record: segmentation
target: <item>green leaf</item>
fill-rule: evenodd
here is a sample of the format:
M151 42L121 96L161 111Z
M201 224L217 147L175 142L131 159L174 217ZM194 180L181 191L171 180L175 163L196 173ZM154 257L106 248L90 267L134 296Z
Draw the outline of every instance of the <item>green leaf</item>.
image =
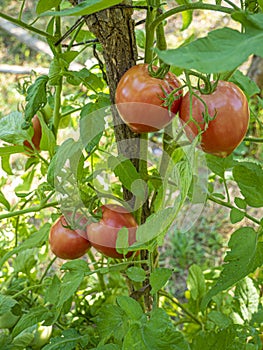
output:
M85 106L82 112L81 111L80 128L80 133L81 141L83 145L83 149L84 148L92 142L94 142L94 139L101 135L105 128L105 122L104 118L106 115L106 111L104 108L97 110L90 109L90 104L89 106Z
M3 205L9 212L10 208L10 204L0 189L0 203L3 204Z
M84 68L79 71L68 71L67 75L68 74L70 74L72 77L77 78L78 82L77 86L80 83L82 83L87 87L90 89L94 90L103 89L104 85L104 84L101 78L97 75L89 71L88 69Z
M220 350L232 349L231 345L232 345L237 334L236 333L234 327L228 327L228 328L221 330L217 333L213 331L202 331L195 335L191 349L192 350L209 350L213 349Z
M232 208L230 212L230 220L232 224L234 224L238 222L242 221L245 216L245 212L241 211L240 210L236 208Z
M22 125L25 121L21 113L19 112L13 112L8 115L0 119L0 138L2 141L14 144L23 144L24 140L29 139L31 139L33 135L33 129L32 127L26 130L22 130Z
M141 48L144 49L145 47L145 42L146 38L145 35L145 31L143 30L135 30L136 40L137 45Z
M193 11L189 10L181 13L182 19L182 26L181 31L182 31L188 28L190 25L192 21L193 17ZM183 5L191 3L191 1L183 0L176 0L177 4L179 5Z
M43 321L50 316L51 312L46 308L43 306L36 306L38 307L31 308L29 312L27 314L23 314L15 326L12 332L12 336L15 337L24 330L38 323Z
M250 227L242 227L234 232L231 237L228 246L229 244L230 251L228 251L224 260L225 262L223 269L216 283L208 292L204 297L202 301L202 309L204 309L213 296L214 296L220 292L226 290L231 287L263 264L263 242L258 242L258 234Z
M7 252L1 259L0 262L0 268L3 264L3 263L13 255L25 250L33 248L40 247L47 241L50 230L51 225L49 223L45 223L40 229L32 234L28 239L12 250Z
M42 14L44 16L78 16L89 15L96 12L106 9L110 7L118 4L122 2L122 0L87 0L80 3L72 8L65 9L60 11L49 11Z
M249 98L255 95L260 93L260 89L255 82L248 77L248 76L243 74L240 70L236 70L229 80L239 86L246 95L248 99Z
M49 79L47 75L42 75L37 78L33 84L29 86L27 90L27 94L26 99L27 103L25 107L25 118L28 122L29 121L33 118L37 111L43 107L44 107L47 102L46 86Z
M3 170L9 175L13 175L12 169L10 163L10 156L2 156L1 159L1 165Z
M233 171L233 175L234 179L237 183L243 196L244 196L246 201L248 205L258 208L263 206L263 170L261 165L256 163L248 162L242 162L234 167Z
M0 157L7 156L12 155L10 154L22 153L24 151L24 147L22 146L18 146L14 145L16 146L10 146L0 147Z
M235 294L235 298L238 302L240 310L240 314L243 320L246 321L250 321L252 318L253 314L257 312L258 310L260 300L259 298L259 294L256 287L255 287L251 278L247 277L246 278L238 283L236 287Z
M237 207L241 209L244 209L245 210L247 206L247 204L245 200L241 198L235 197L234 201Z
M111 155L108 159L108 166L115 174L120 180L124 187L125 187L135 195L141 202L145 201L147 194L147 187L146 183L142 180L134 165L132 164L131 160L127 158L120 154L116 157Z
M76 271L72 270L72 271L67 272L63 277L60 290L59 299L57 305L59 307L63 305L78 289L85 275L83 271Z
M36 264L36 258L35 256L36 252L34 248L30 249L24 250L18 253L15 260L14 261L13 268L14 266L14 271L17 273L21 272L27 274L28 276L30 275L30 271Z
M224 178L225 171L232 168L236 163L233 159L233 156L231 155L225 158L221 158L208 154L206 156L207 165L211 171L222 178Z
M2 315L10 311L17 303L18 302L14 299L12 297L0 294L0 315Z
M209 32L207 37L201 38L176 49L163 50L155 49L160 59L166 63L175 66L185 69L194 69L204 73L222 73L234 70L247 60L252 53L263 57L263 51L261 43L263 35L262 30L257 24L262 22L262 13L257 16L255 15L247 15L246 18L250 18L249 26L251 23L251 18L253 18L254 28L248 27L245 33L226 27ZM246 14L242 14L243 18ZM236 55L232 55L234 51Z
M48 151L51 157L54 155L55 148L56 144L56 140L54 135L53 132L49 129L47 125L41 116L38 117L41 125L41 130L42 134L40 144L40 149L46 151Z
M22 332L22 333L17 335L12 341L12 349L16 349L19 350L19 349L23 350L27 348L30 344L34 338L34 335L28 329L28 332Z
M176 330L176 328L172 325L170 320L168 316L163 309L157 308L151 312L149 322L145 317L141 324L136 323L131 325L128 332L125 335L122 349L125 350L150 350L188 350L190 349L182 334Z
M117 303L124 312L128 317L130 320L134 320L135 321L140 320L143 315L143 311L140 304L134 299L130 297L124 296L117 296L116 301L118 302Z
M203 273L201 269L198 265L194 264L189 269L189 271L187 281L187 286L190 292L191 292L191 296L193 300L201 300L204 295L206 291L206 287L205 280Z
M217 326L221 329L222 329L226 328L230 326L232 322L230 318L221 312L213 310L208 314L208 319L214 323Z
M49 10L53 8L58 6L61 2L61 0L39 0L37 4L36 11L36 12L39 16L40 14Z
M40 349L44 350L74 350L79 348L86 349L89 341L89 335L80 335L75 329L71 328L68 329L64 330L61 335L62 336L52 337L49 343Z
M151 288L152 286L151 293L152 295L156 293L165 286L165 285L168 281L172 275L172 271L170 269L166 268L157 268L153 270L153 271L150 275L150 282Z
M127 331L127 327L126 323L127 321L127 317L123 310L119 307L115 305L111 304L104 304L94 319L98 329L101 340L108 340L112 336L120 343L124 335Z
M142 282L144 281L146 277L146 273L144 269L138 267L132 266L127 269L126 273L129 279L136 282Z

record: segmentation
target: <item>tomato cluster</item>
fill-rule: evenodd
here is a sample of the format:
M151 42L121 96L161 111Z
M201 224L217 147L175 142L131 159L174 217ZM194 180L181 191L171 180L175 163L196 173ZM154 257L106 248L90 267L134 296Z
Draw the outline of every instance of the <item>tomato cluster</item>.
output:
M101 217L99 221L90 223L85 219L79 220L81 224L79 229L74 229L69 226L63 214L53 225L50 232L49 240L51 251L58 257L65 259L76 259L82 256L93 246L98 251L107 257L116 258L123 258L124 256L118 252L116 248L118 235L119 230L125 226L128 230L128 241L131 246L136 240L136 234L137 224L132 214L127 209L122 206L113 204L109 204L101 207L96 211L101 213ZM125 257L130 257L133 252L129 252Z
M122 77L117 87L115 98L117 108L122 119L130 128L133 132L140 133L150 132L162 129L174 118L175 114L179 111L179 117L183 125L186 134L191 142L198 135L200 135L200 146L204 152L212 154L221 157L227 157L240 144L246 134L249 122L249 112L248 103L246 97L240 88L231 82L223 81L219 81L213 92L208 94L199 91L189 92L183 97L180 83L174 74L169 72L163 79L158 79L150 75L148 70L149 66L146 64L139 64L129 69ZM157 71L157 67L153 67L153 71Z

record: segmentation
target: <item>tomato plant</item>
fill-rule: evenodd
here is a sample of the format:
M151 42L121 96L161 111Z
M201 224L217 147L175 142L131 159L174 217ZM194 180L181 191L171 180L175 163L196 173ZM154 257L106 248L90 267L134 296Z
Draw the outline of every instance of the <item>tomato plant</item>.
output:
M84 227L75 230L70 228L64 216L62 214L58 219L51 228L49 238L49 242L51 250L57 257L64 259L76 259L84 255L90 248L90 244L86 236L86 232ZM84 223L85 219L81 222Z
M203 94L197 91L191 96L189 92L184 96L180 107L179 114L180 118L185 125L186 134L191 141L201 132L201 147L203 151L220 157L226 157L240 144L246 134L249 122L249 112L248 103L245 95L240 88L231 82L219 81L215 91L210 94ZM206 115L211 120L205 121Z
M137 224L132 214L125 208L119 205L112 204L108 204L101 207L102 217L97 223L92 223L87 226L87 236L92 246L97 250L106 256L114 258L123 258L123 255L117 252L116 248L116 244L119 230L123 227L128 228L128 241L131 246L136 240L136 234ZM125 256L127 257L132 256L132 251Z
M139 64L129 69L122 77L116 89L116 97L115 101L121 117L125 123L129 126L131 130L137 133L146 133L162 129L174 118L179 108L181 100L181 96L182 91L179 89L181 85L178 79L173 73L169 72L165 75L164 79L155 78L150 75L148 70L149 66L148 64ZM175 90L174 99L171 105L167 106L165 102L165 98ZM157 71L157 67L153 66L153 70Z
M35 115L32 119L33 132L32 143L37 151L38 150L40 149L40 144L42 133L41 125L39 119L37 115ZM24 146L28 148L28 149L32 151L33 149L33 148L29 141L24 141Z

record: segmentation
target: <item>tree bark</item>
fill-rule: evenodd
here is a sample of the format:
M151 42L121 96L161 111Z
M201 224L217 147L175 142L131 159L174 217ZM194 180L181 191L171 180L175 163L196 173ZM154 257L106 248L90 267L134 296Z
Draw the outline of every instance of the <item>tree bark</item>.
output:
M86 17L86 22L89 29L97 38L103 49L103 57L105 62L107 79L111 98L115 137L117 142L118 152L131 160L138 170L139 164L139 154L140 156L139 136L131 131L127 125L123 123L115 107L115 93L118 82L124 73L131 67L136 64L137 56L137 51L134 28L134 22L132 18L133 9L126 7L113 7L93 14ZM124 199L129 202L133 196L130 192L124 189ZM122 3L125 5L131 5L132 1L127 0ZM78 4L77 0L69 0L74 5Z

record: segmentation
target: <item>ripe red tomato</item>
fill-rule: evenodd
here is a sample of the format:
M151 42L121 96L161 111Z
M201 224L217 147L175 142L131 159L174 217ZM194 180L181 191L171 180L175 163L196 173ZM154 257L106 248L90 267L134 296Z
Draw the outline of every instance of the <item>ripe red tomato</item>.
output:
M81 219L80 222L82 227L78 229L74 230L68 227L68 224L63 214L53 225L51 228L49 238L49 242L51 250L57 257L64 259L76 259L84 255L91 247L90 243L87 238L86 230L87 222L85 219Z
M161 129L171 122L172 119L178 111L181 101L182 90L177 91L174 95L176 98L173 102L169 111L167 106L164 106L164 98L170 93L181 86L180 82L174 74L169 71L163 79L155 78L150 76L148 70L148 64L139 64L129 69L122 77L117 86L115 98L116 105L122 119L130 128L133 132L140 133L145 133L155 131ZM152 67L156 71L157 67Z
M119 205L111 204L101 206L100 210L102 211L102 218L98 222L89 224L87 227L87 235L88 239L93 247L101 253L108 257L117 258L123 258L123 255L117 252L116 247L116 243L118 235L118 231L123 227L128 227L128 237L129 245L132 245L136 240L136 236L137 224L132 214L125 208ZM133 252L129 252L126 256L127 257L131 256Z
M37 115L35 115L32 119L33 129L34 131L32 139L32 142L36 150L40 150L40 143L42 134L41 125L39 119ZM28 148L29 150L33 151L33 147L31 145L28 141L24 141L24 146Z
M249 111L247 99L241 89L231 82L219 81L216 90L210 94L195 93L206 103L209 115L215 119L209 121L208 126L205 125L204 119L205 105L195 96L192 97L192 117L203 131L201 135L201 147L203 151L223 158L227 156L239 145L246 134L249 122ZM179 116L181 120L185 125L185 131L188 138L192 140L197 136L200 131L194 121L190 121L190 93L188 92L183 98L179 112Z

